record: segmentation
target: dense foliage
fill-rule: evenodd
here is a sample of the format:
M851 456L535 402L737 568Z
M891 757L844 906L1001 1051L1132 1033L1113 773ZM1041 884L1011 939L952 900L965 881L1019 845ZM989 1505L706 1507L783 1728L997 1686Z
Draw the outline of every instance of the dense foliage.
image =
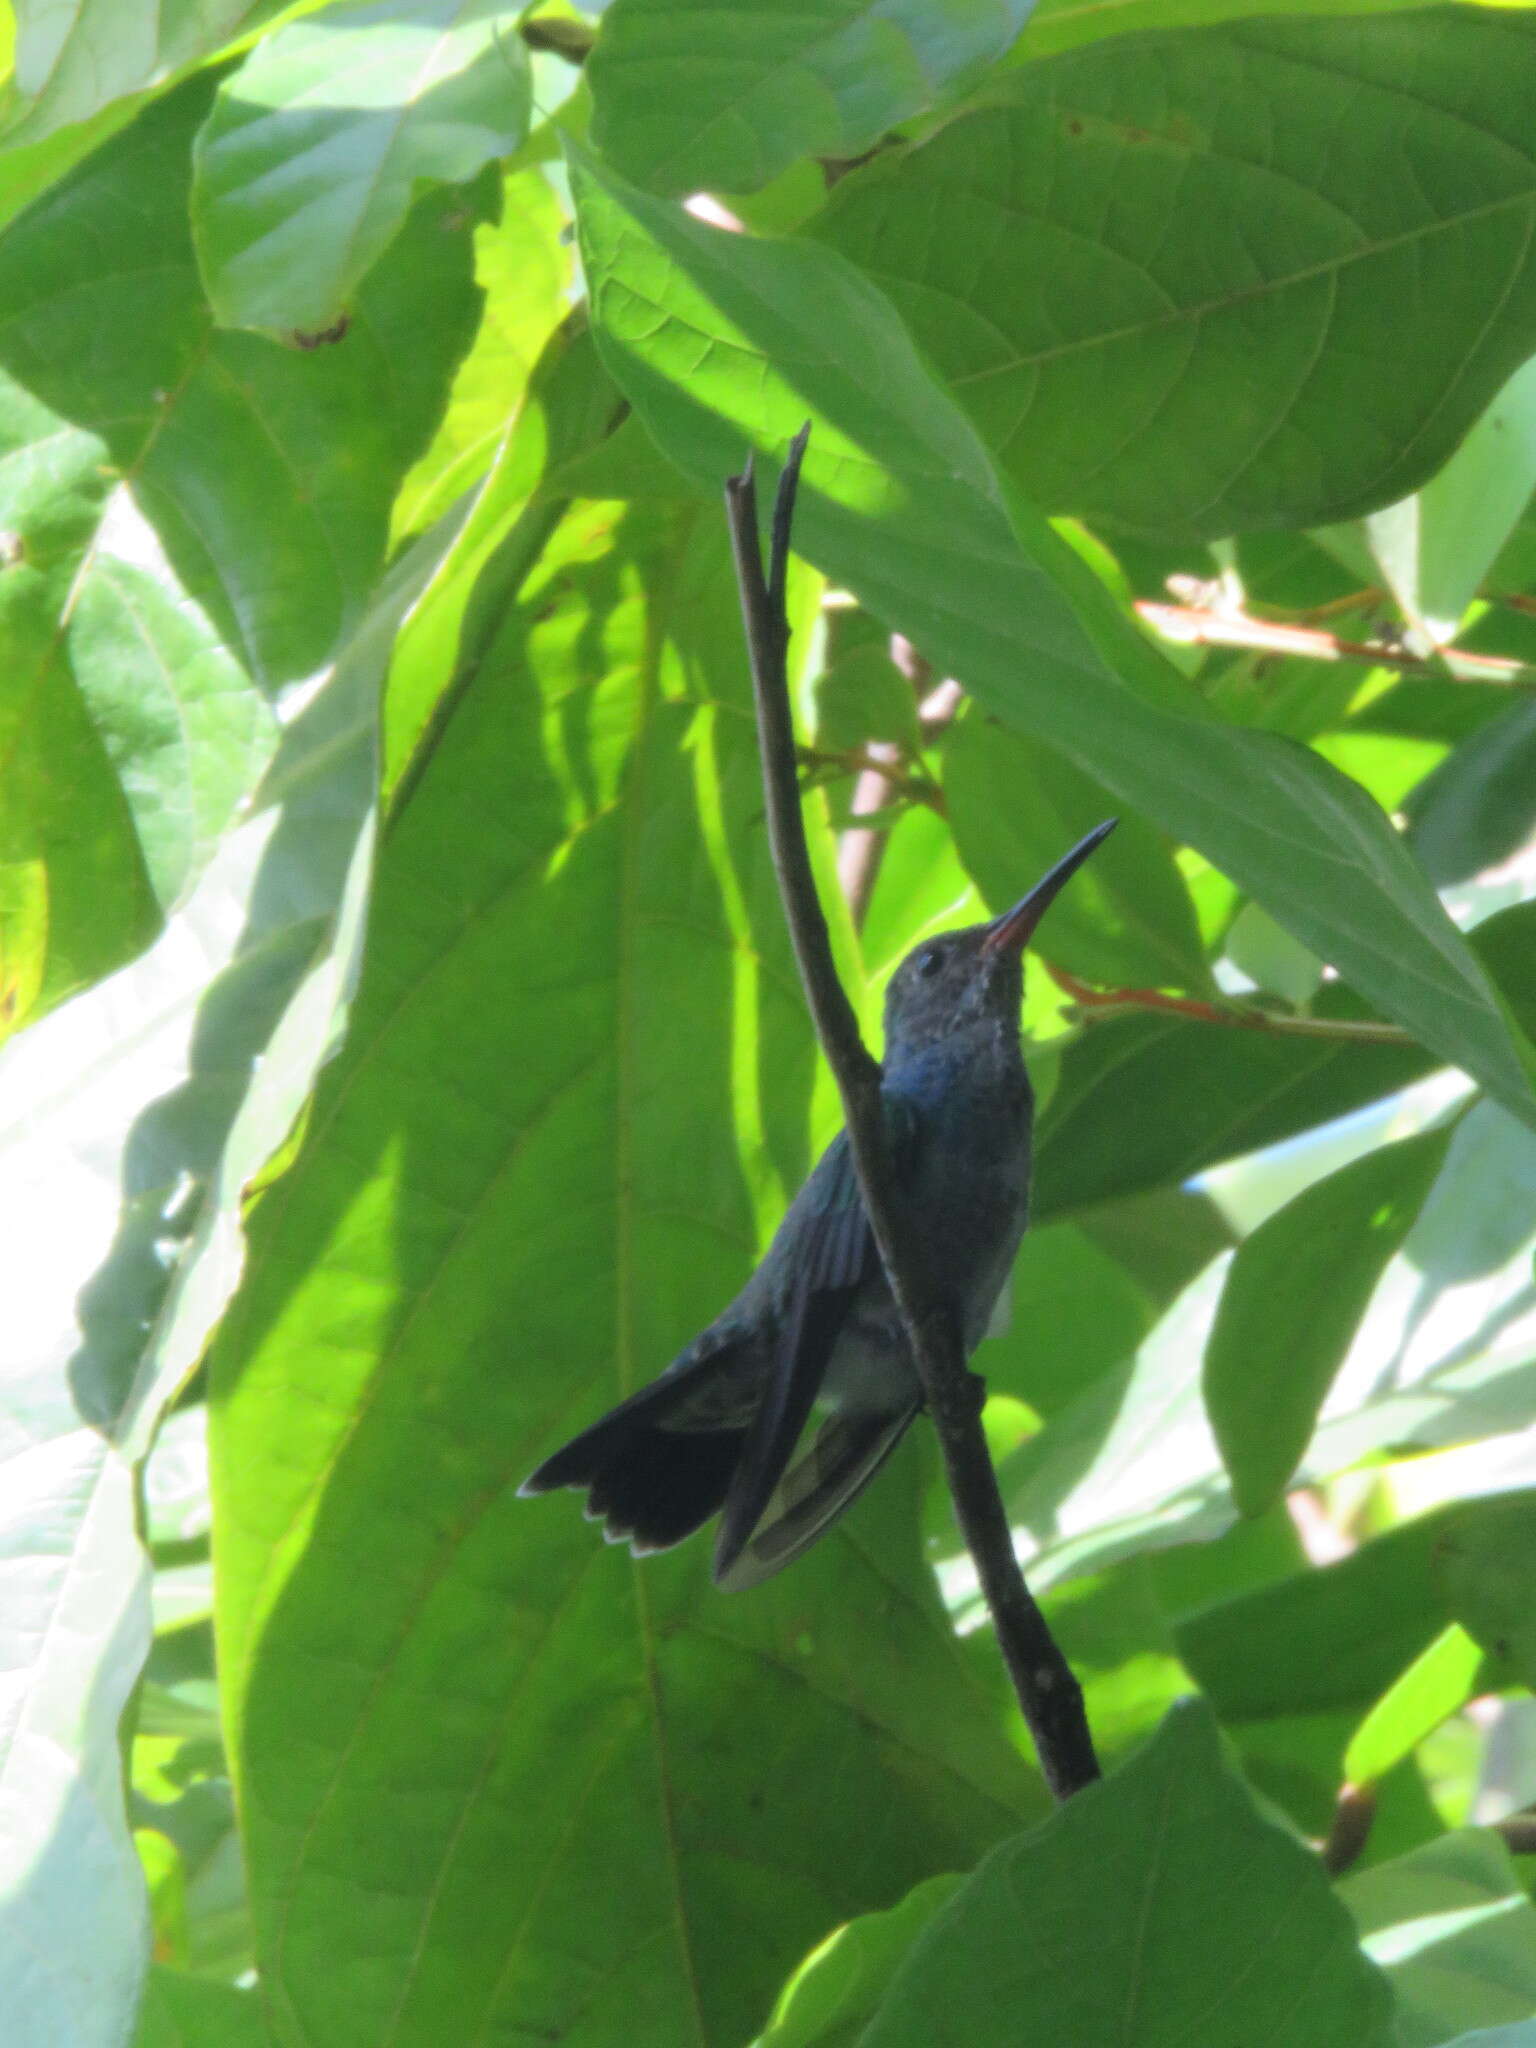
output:
M0 1980L6 2048L404 2048L498 2042L788 2048L1133 2044L1536 2045L1536 1911L1528 1897L1536 1684L1536 713L1536 15L1513 7L1039 0L622 0L586 14L473 0L13 0L0 21L0 929L0 1218L8 1356L0 1382ZM920 1431L813 1555L752 1593L715 1593L700 1542L640 1564L598 1542L570 1499L515 1499L538 1457L664 1363L738 1286L834 1124L770 869L720 484L750 449L768 472L812 421L791 591L809 825L842 971L873 1033L888 971L920 935L1000 908L1101 816L1124 822L1044 926L1023 1013L1043 1120L1010 1332L986 1347L987 1425L1029 1573L1080 1676L1108 1777L1051 1814Z

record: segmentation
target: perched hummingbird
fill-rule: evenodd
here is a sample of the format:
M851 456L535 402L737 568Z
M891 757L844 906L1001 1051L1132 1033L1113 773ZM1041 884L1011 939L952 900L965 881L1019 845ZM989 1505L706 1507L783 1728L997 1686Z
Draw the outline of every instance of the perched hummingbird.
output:
M862 1202L846 1132L837 1135L794 1200L763 1259L734 1301L658 1377L549 1457L520 1488L524 1496L570 1486L588 1491L587 1519L604 1521L608 1541L629 1540L636 1555L674 1546L723 1509L714 1555L715 1582L730 1590L761 1582L808 1548L874 1477L922 1405L922 1391ZM994 920L927 939L906 956L888 986L881 1092L895 1173L917 1222L930 1273L942 1277L958 1309L967 1356L988 1331L1027 1221L1033 1102L1019 1037L1023 949L1061 887L1113 829L1112 819L1088 834L1014 907ZM796 1462L789 1462L814 1407L826 1414Z

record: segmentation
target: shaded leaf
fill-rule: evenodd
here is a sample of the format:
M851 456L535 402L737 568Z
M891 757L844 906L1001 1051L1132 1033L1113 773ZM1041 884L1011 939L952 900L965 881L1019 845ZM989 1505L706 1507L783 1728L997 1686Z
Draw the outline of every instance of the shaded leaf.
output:
M904 154L890 153L842 182L816 228L882 285L1006 467L1037 503L1150 534L1202 537L1341 519L1404 496L1437 468L1536 342L1536 264L1527 239L1536 175L1525 108L1536 85L1536 33L1522 16L1466 7L1341 20L1282 18L1105 42L1016 71L985 105ZM1403 304L1436 304L1440 318L1403 320Z
M199 262L215 317L221 325L314 334L330 329L349 308L357 286L401 230L423 187L468 181L489 159L509 154L523 140L530 106L526 51L515 31L519 8L494 0L350 0L284 26L260 42L238 70L225 77L197 139L191 209Z
M595 141L619 171L658 192L682 195L704 186L745 193L762 187L804 154L853 158L874 144L888 127L930 105L942 89L1004 51L1029 18L1029 0L813 0L794 7L721 8L707 0L614 0L589 63Z
M1439 1584L1450 1611L1509 1678L1529 1686L1536 1680L1536 1616L1531 1599L1532 1572L1536 1562L1536 1493L1514 1493L1501 1500L1479 1503L1476 1511L1459 1518L1437 1555Z
M1260 1812L1223 1757L1209 1713L1191 1703L1173 1711L1155 1738L1108 1779L1076 1795L1045 1825L996 1849L937 1913L892 1984L860 2048L994 2048L1037 2036L1069 2048L1095 2048L1116 2037L1150 2048L1199 2040L1204 2048L1252 2048L1253 2041L1285 2035L1314 2047L1363 2048L1392 2041L1391 2001L1384 1980L1356 1949L1353 1931L1314 1855Z
M1102 787L1055 749L973 714L960 720L944 749L944 788L957 849L994 912L1007 907L1072 844L1114 809ZM1130 813L1094 858L1099 870L1061 900L1037 949L1079 976L1106 984L1204 989L1209 977L1188 891L1163 838L1140 817Z
M1493 1833L1464 1828L1341 1883L1338 1894L1359 1925L1364 1952L1383 1968L1394 1993L1401 2048L1438 2048L1471 2021L1481 2027L1526 2020L1536 2006L1536 1914L1507 1850ZM1492 2048L1505 2037L1505 2028L1468 2038Z
M268 2048L271 2038L263 2021L259 1993L156 1965L150 1972L133 2048Z
M1526 842L1536 824L1536 703L1516 702L1500 716L1471 735L1411 791L1405 800L1410 844L1437 886L1449 887L1505 860Z
M1443 1129L1379 1148L1309 1186L1247 1236L1234 1257L1206 1346L1203 1371L1204 1397L1240 1513L1258 1515L1280 1498L1311 1439L1319 1411L1384 1269L1410 1230L1446 1155L1451 1133Z

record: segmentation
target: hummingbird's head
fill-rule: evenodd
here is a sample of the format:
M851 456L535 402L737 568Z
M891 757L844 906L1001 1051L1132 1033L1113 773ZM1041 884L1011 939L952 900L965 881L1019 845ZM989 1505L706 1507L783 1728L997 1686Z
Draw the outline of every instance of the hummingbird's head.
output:
M1022 990L1022 967L1024 948L1059 890L1110 833L1117 821L1110 819L1091 831L1009 910L989 922L936 935L920 943L905 957L888 986L885 1009L887 1062L919 1053L977 1025L1002 1022L1016 1037Z

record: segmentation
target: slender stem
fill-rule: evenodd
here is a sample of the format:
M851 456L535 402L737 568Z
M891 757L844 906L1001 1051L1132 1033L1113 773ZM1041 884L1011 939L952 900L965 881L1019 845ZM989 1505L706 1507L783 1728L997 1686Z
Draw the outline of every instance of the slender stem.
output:
M851 1006L837 977L805 839L787 680L788 623L783 603L790 528L807 427L791 446L775 502L768 576L763 577L752 466L724 486L754 686L771 846L784 908L813 1020L839 1087L863 1199L940 1443L956 1514L995 1624L998 1640L1052 1794L1063 1800L1100 1775L1078 1684L1024 1581L981 1424L976 1381L969 1373L954 1307L933 1285L892 1167L884 1126L879 1066L862 1042Z
M1179 644L1231 647L1327 662L1359 661L1409 672L1428 673L1455 681L1494 683L1527 688L1536 682L1536 669L1524 661L1445 647L1430 655L1420 654L1389 641L1355 641L1342 639L1326 631L1252 617L1241 613L1138 599L1134 610L1163 638Z
M1418 1041L1400 1026L1372 1020L1314 1018L1171 996L1149 988L1095 989L1048 960L1043 962L1051 979L1080 1005L1102 1018L1151 1011L1174 1014L1190 1020L1223 1027L1349 1043L1379 1045L1412 1045Z

